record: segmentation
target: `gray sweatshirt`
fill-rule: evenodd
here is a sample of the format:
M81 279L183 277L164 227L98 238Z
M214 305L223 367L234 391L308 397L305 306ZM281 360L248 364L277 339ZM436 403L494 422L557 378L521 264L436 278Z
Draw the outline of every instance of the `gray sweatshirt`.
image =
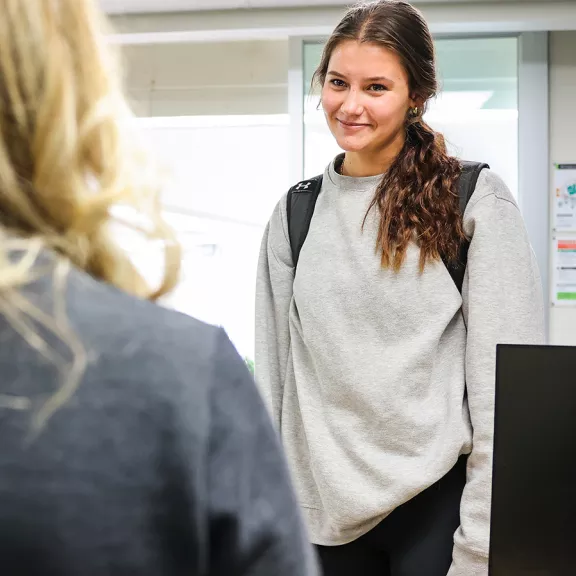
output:
M291 489L288 470L278 439L261 398L243 363L223 331L159 306L132 298L75 270L68 276L66 298L70 325L91 358L82 382L72 399L53 416L34 443L27 445L32 413L11 408L13 396L25 396L36 406L57 389L67 366L55 366L28 345L0 313L0 422L2 429L0 457L0 554L3 574L26 576L112 576L117 575L162 576L311 576L316 573L316 562ZM25 289L26 298L47 313L53 313L52 277L45 276ZM69 349L38 327L50 346L69 359Z
M520 212L509 190L496 174L483 170L464 217L466 234L471 240L462 297L441 261L427 265L423 273L418 272L419 248L412 244L400 273L382 268L375 249L378 215L372 212L362 233L361 224L380 177L352 178L337 174L333 163L327 168L307 239L301 253L295 277L287 231L286 198L280 200L267 227L263 241L257 280L256 376L281 435L314 544L343 545L368 532L396 508L430 486L448 472L461 454L469 453L467 481L449 576L488 576L488 561L496 349L497 343L542 343L544 338L541 280Z

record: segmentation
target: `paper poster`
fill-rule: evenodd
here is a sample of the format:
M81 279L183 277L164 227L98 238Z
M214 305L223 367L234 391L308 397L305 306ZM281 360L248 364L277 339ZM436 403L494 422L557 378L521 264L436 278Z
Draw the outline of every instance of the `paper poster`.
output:
M564 231L572 231L576 232L576 164L556 164L554 178L554 229L559 232Z
M555 254L554 303L558 305L569 305L576 306L576 238L560 238L556 237L554 241L555 245Z

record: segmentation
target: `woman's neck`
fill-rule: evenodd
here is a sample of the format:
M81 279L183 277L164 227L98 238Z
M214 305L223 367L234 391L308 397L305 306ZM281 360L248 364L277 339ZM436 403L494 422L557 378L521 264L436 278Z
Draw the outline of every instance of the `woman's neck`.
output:
M384 149L377 152L346 152L341 168L342 175L353 177L368 177L382 174L388 170L400 152L404 144L404 139L400 139Z

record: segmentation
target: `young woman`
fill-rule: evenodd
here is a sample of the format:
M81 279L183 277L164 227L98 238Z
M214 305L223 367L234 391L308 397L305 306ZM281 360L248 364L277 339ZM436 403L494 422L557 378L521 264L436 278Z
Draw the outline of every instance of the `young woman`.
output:
M156 189L140 177L144 170L126 128L130 121L94 0L3 0L0 21L0 372L0 552L3 573L26 576L77 575L137 575L308 576L315 573L315 553L304 530L277 437L253 381L223 332L149 302L171 288L177 276L178 249L159 216ZM110 234L115 205L129 206L142 230L167 246L166 278L158 290L149 289Z
M482 170L464 215L460 213L457 190L462 163L447 154L444 139L424 122L423 113L437 89L433 41L422 15L406 2L382 0L353 7L343 18L326 45L316 76L321 88L321 102L330 130L344 152L327 167L309 230L295 271L288 234L286 198L281 199L268 225L263 242L257 288L257 341L256 374L283 440L313 540L317 546L326 576L358 574L365 576L487 576L488 557L496 345L500 343L540 343L543 339L543 308L540 277L518 207L503 181L490 170ZM471 242L461 294L444 263L456 263L461 243Z

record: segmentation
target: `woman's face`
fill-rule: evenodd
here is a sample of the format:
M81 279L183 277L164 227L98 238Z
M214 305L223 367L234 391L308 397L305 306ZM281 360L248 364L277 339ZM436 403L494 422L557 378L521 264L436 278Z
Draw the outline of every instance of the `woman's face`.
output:
M354 40L348 40L337 45L331 56L326 77L322 91L322 104L329 127L339 146L347 152L366 153L377 153L397 144L405 139L405 122L410 108L416 105L410 94L408 76L396 53L373 43L361 43Z

